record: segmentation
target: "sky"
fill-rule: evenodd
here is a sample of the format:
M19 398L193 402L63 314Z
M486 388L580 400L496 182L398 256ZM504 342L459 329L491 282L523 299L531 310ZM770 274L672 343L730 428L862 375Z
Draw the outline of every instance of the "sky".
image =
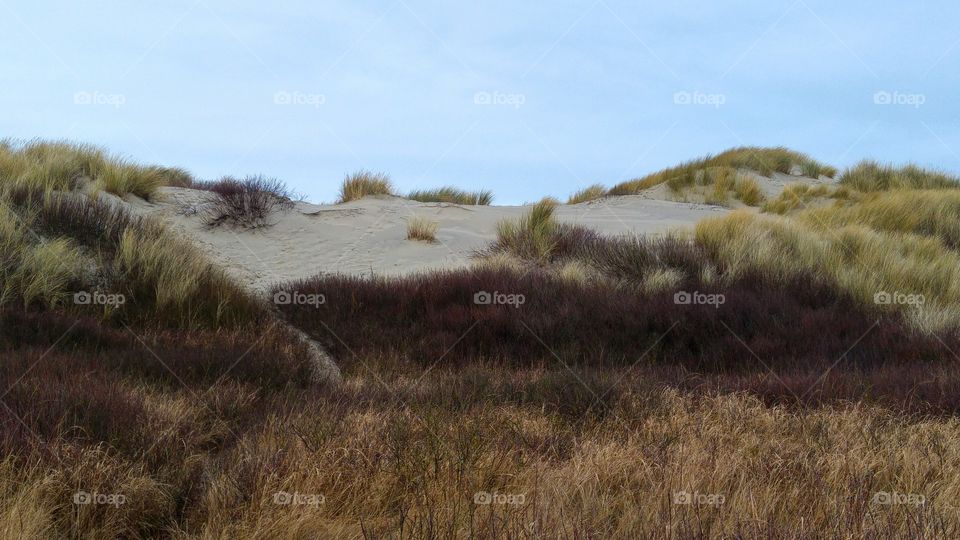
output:
M504 1L460 2L417 0L248 1L172 0L139 2L0 0L0 137L66 139L100 145L116 155L144 163L181 166L203 179L258 174L279 178L314 202L334 200L344 175L363 169L387 172L400 191L446 185L494 191L496 204L519 204L549 195L562 198L594 182L610 185L694 158L740 145L787 146L841 168L866 158L960 172L959 33L960 3L810 0L628 2L616 0L529 2Z

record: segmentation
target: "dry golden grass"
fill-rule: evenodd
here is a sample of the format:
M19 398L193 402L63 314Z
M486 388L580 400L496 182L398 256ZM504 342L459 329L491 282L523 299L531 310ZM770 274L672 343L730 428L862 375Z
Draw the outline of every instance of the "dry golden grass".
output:
M607 195L607 190L602 184L594 184L571 195L568 199L567 204L576 204L593 200L598 199Z
M673 191L677 192L695 184L704 171L716 168L743 169L754 171L767 177L776 172L791 174L798 172L816 178L821 175L832 177L836 175L836 169L818 162L806 155L781 147L771 148L749 147L741 147L731 149L714 156L709 156L687 162L675 167L669 168L647 176L619 184L610 189L609 195L622 195L633 194L666 182Z
M121 196L132 194L148 200L155 195L159 187L172 183L177 184L187 181L189 174L182 170L159 167L146 167L130 163L107 155L104 150L94 146L60 141L51 142L36 140L18 145L9 142L0 149L0 186L5 189L16 188L36 189L44 191L72 191L82 187L84 182L92 182L95 189L102 190Z
M137 165L121 161L114 161L108 163L99 173L96 178L96 188L122 197L131 194L149 200L165 182L165 178L161 170Z
M793 410L768 406L746 396L695 397L645 386L642 377L609 373L600 379L558 371L506 371L480 367L431 372L421 381L419 371L403 373L374 364L378 381L367 371L350 377L340 390L299 397L297 410L269 417L216 458L217 467L205 467L204 443L225 436L209 409L185 395L178 397L149 392L148 424L154 432L180 438L192 454L179 456L163 474L174 484L160 485L129 460L92 449L60 448L66 458L47 467L1 466L0 529L10 537L33 532L56 536L126 537L141 529L176 538L355 538L370 537L701 538L952 537L960 532L953 503L960 494L960 422L952 418L920 420L865 406ZM118 508L71 505L76 491L125 494L128 502ZM585 378L594 392L608 391L599 402L585 389L577 409L557 408L553 399L582 387L577 377ZM875 502L878 492L925 497L924 504L883 504ZM179 519L173 495L191 486L195 491ZM174 469L177 465L203 470L204 482ZM219 402L248 399L241 393L227 392ZM683 505L684 492L695 502Z
M957 176L941 172L928 170L912 164L903 166L886 165L871 161L864 161L844 171L840 178L841 185L864 192L894 189L953 189L960 188L960 180Z
M431 220L423 216L412 216L407 223L407 239L429 242L436 242L435 236L439 226L437 222Z
M839 188L831 192L830 187L824 184L813 186L803 183L793 183L786 186L781 194L776 198L765 203L762 208L764 212L773 213L782 215L787 214L799 208L805 208L821 199L828 197L842 198L843 195Z
M853 225L864 225L880 231L895 233L899 232L936 237L952 248L960 247L960 191L949 189L942 190L897 190L867 195L856 204L820 209L806 213L800 216L805 222L826 227L839 227Z
M360 199L367 196L378 195L394 195L394 189L387 174L380 172L360 171L347 176L341 187L339 200L338 202L342 203Z
M734 189L735 197L748 206L756 206L763 202L765 197L758 184L753 178L738 175L735 182Z
M938 238L898 232L881 232L859 224L833 227L820 216L828 215L834 209L822 209L799 214L796 219L763 216L738 211L725 217L701 221L696 227L696 240L723 264L726 275L730 277L756 272L775 278L779 276L796 276L804 272L827 277L840 288L866 304L874 305L877 293L923 295L925 301L920 305L889 306L910 310L930 331L960 323L957 307L960 303L960 253L949 249Z
M1 192L0 198L0 306L15 302L65 308L71 307L73 293L93 290L122 294L127 298L121 313L131 319L147 319L185 327L209 327L249 321L263 314L262 304L204 257L200 250L187 240L179 237L158 222L134 219L123 210L92 201L83 196L48 193L34 197L14 198L10 192Z

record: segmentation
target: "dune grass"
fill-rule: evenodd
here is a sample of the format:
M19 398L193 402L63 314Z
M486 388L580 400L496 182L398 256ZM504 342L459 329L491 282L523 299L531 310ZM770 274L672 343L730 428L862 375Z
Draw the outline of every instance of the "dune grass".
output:
M236 284L220 269L211 264L190 242L175 235L159 223L130 215L126 210L76 194L50 193L25 189L6 193L0 213L5 249L0 287L5 302L37 303L90 313L103 306L76 306L71 303L73 293L99 291L122 294L126 301L115 310L99 313L132 323L159 323L186 328L207 328L244 323L263 317L264 309L260 302Z
M95 185L99 189L123 197L130 194L149 200L161 186L165 185L165 179L159 170L122 161L109 162L97 175Z
M737 212L727 217L702 221L696 225L696 238L722 266L723 271L728 277L758 272L775 278L810 273L821 274L865 305L876 305L876 295L883 292L923 295L926 301L920 306L889 306L911 311L917 317L916 322L930 330L940 330L946 325L954 325L960 322L957 308L960 304L960 254L948 248L938 239L914 234L881 232L859 224L838 227L823 227L814 214L793 220Z
M609 195L624 195L633 194L666 182L671 189L677 191L695 184L705 169L724 168L737 170L744 169L754 171L767 177L776 172L791 174L798 172L815 178L821 175L832 177L836 175L836 169L818 162L804 154L781 147L772 148L752 147L737 147L718 154L697 159L639 178L618 184L609 190Z
M595 184L578 191L568 198L567 204L576 204L601 198L607 195L607 188L600 184Z
M437 222L431 220L423 216L413 216L408 219L407 228L407 239L428 242L436 242L435 236L439 226Z
M554 200L546 198L532 206L529 212L517 220L503 220L497 224L497 249L513 253L523 258L531 258L542 263L547 261L551 253L557 245L556 233L558 229L558 224L553 216L558 203Z
M827 197L838 198L843 198L842 188L832 191L829 186L823 184L814 186L803 183L793 183L786 186L779 196L764 203L762 208L764 212L784 215L798 209L806 208L813 201Z
M72 285L77 285L83 266L83 258L71 241L63 238L50 241L39 241L32 238L35 234L30 228L30 223L26 222L5 206L0 205L0 305L17 302L25 306L37 303L49 307L66 301Z
M51 141L34 140L21 143L7 141L0 149L0 187L9 188L39 189L45 191L73 191L83 187L83 183L90 182L95 190L101 190L121 196L132 194L148 200L154 197L161 186L170 185L184 186L193 182L192 177L184 169L153 166L142 166L109 155L102 149L92 145L74 143L66 141Z
M380 195L394 195L395 191L387 174L382 172L362 171L348 175L343 182L340 191L339 203L347 202L360 199L367 196Z
M955 250L960 248L960 191L948 189L938 190L899 190L872 194L855 204L814 210L800 215L800 219L813 226L827 227L866 226L878 231L893 233L906 233L937 238L947 246Z
M761 190L755 179L739 175L737 176L733 189L736 198L748 206L756 206L765 200L765 196Z
M440 188L427 190L416 190L407 195L407 199L423 202L442 202L467 205L490 205L493 200L493 195L492 191L486 190L472 192L458 189L453 187L444 187Z
M864 192L879 191L893 189L931 189L960 188L960 177L945 173L925 169L915 165L896 166L888 164L880 164L874 161L866 160L844 171L840 178L841 185Z

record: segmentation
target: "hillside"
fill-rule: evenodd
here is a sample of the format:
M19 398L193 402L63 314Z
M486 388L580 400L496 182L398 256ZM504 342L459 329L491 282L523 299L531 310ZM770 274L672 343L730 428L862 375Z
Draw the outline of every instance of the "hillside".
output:
M383 174L359 173L344 180L343 203L315 204L299 201L282 183L263 177L199 181L180 169L134 165L91 146L35 141L0 145L0 480L0 531L4 537L253 538L481 537L485 538L956 537L960 526L953 502L960 493L960 193L956 177L926 169L862 163L841 173L786 148L736 149L659 172L566 205L550 198L525 206L490 205L493 194L442 188L399 197ZM328 352L340 376L324 376Z

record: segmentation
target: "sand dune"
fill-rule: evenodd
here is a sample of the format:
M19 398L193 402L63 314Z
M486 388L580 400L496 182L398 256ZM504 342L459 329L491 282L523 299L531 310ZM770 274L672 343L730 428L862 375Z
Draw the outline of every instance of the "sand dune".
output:
M467 265L476 250L486 246L495 239L496 224L503 219L518 218L528 210L526 206L476 206L441 203L422 203L389 196L373 197L342 204L313 204L299 201L292 209L271 215L271 225L253 230L227 227L208 229L197 212L209 195L203 191L181 188L164 188L158 203L148 203L139 199L127 201L134 212L158 217L194 240L216 261L247 285L262 291L279 282L324 273L394 275ZM701 219L727 212L729 208L698 203L663 200L670 196L661 185L638 195L610 197L573 205L561 205L555 214L561 222L580 224L608 235L631 234L659 234L689 226ZM434 244L406 240L406 221L414 215L421 215L440 223ZM767 195L776 195L787 183L797 181L820 182L809 178L778 175L773 178L758 177Z

